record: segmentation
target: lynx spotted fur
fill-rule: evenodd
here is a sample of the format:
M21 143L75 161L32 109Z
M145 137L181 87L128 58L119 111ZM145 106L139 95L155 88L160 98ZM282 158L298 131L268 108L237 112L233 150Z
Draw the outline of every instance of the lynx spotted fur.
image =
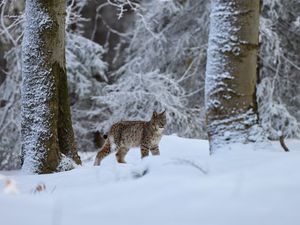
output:
M158 155L160 154L158 145L161 139L163 131L165 127L166 123L166 117L165 112L159 113L154 112L150 121L122 121L115 124L111 127L107 135L107 138L103 146L97 154L95 160L94 165L100 165L101 160L111 153L116 151L116 158L119 163L126 163L124 159L126 155L130 148L136 147L140 147L141 151L141 158L145 157L149 155L149 151L154 155Z

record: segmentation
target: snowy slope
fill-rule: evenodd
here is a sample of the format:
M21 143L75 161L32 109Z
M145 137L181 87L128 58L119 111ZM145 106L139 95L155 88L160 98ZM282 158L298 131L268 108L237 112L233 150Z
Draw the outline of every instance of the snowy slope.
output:
M86 161L85 165L72 171L48 175L23 175L18 171L2 173L15 180L20 193L15 195L3 193L4 181L0 181L0 225L7 225L78 225L88 224L119 225L222 225L248 225L283 224L296 225L300 224L299 206L300 202L300 141L294 140L286 141L292 152L286 153L280 148L278 143L271 143L263 145L235 145L228 151L209 156L207 141L178 138L174 136L164 136L161 143L161 156L140 160L140 152L136 149L132 149L127 157L128 164L116 164L113 154L105 159L101 167L92 167L92 161ZM41 183L45 184L46 190L34 194L35 187Z

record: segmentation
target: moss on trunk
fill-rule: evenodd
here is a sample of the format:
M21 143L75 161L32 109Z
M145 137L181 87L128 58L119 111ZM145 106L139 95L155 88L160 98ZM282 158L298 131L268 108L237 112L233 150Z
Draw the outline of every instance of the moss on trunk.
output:
M59 64L55 63L54 67L59 75L58 84L58 92L59 90L58 99L58 107L59 105L58 114L58 123L57 125L59 141L60 152L74 160L77 164L81 164L81 160L77 153L76 145L75 140L72 124L70 106L69 99L67 81L67 76L65 68L61 68Z

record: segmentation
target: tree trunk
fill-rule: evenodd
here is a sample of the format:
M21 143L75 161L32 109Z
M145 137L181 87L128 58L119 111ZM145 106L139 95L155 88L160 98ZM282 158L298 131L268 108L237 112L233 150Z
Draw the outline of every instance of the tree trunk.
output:
M76 151L76 147L73 133L68 95L65 59L65 27L66 1L62 0L26 0L25 16L26 20L22 48L22 76L23 80L22 93L22 147L23 169L28 172L39 173L48 173L57 171L61 163L62 153L72 158L77 164L81 163ZM69 165L64 169L71 169Z
M213 0L212 6L208 50L205 86L205 98L207 127L211 153L225 144L236 142L244 143L257 140L259 131L256 99L257 61L259 26L259 4L260 0Z

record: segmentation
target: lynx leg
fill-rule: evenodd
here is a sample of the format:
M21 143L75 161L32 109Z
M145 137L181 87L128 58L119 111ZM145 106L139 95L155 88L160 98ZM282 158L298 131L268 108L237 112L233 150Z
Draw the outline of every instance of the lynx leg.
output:
M126 155L129 150L129 149L122 147L120 148L119 148L116 154L116 158L119 163L126 163L126 161L124 159Z
M153 156L154 155L160 155L159 147L157 146L150 149L150 150Z
M106 140L104 145L97 154L95 159L94 166L99 166L101 162L103 159L104 158L111 153L111 150L110 145L108 141L109 140Z
M141 148L141 158L147 157L149 154L149 148L147 148L147 147L142 145Z

